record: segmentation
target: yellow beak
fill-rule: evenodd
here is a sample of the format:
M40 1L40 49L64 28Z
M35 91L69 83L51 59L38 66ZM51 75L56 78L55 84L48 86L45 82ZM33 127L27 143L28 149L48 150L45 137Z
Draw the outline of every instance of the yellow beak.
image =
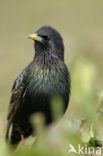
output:
M34 40L42 42L43 38L42 40L42 36L41 38L38 34L32 34L28 35L28 38Z
M33 40L37 40L38 39L38 35L36 34L31 34L27 36L29 37L28 38L32 39Z

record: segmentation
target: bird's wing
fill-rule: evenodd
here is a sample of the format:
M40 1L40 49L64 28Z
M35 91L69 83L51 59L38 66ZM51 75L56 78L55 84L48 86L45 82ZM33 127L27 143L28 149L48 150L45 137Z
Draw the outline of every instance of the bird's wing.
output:
M6 136L6 140L8 140L9 134L9 130L12 123L15 117L17 111L20 106L20 105L23 100L25 96L26 90L26 74L25 70L24 70L15 81L12 89L12 93L9 106L8 110L7 121L8 119L7 125Z

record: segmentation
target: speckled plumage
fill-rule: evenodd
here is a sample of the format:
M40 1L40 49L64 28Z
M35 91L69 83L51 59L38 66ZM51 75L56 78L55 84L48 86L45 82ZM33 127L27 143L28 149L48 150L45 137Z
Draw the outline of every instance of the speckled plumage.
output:
M37 112L43 112L46 118L46 123L49 124L53 121L52 115L50 107L50 99L54 96L60 96L63 98L64 102L64 113L68 105L70 92L70 82L69 73L67 68L64 62L64 48L62 38L61 36L56 30L49 26L50 27L46 26L43 27L37 31L37 34L43 38L45 42L44 43L40 43L36 41L34 45L35 49L35 56L32 62L23 70L14 83L12 90L12 94L9 107L8 118L8 122L6 136L7 141L9 137L9 131L11 124L12 126L12 130L10 138L10 143L13 144L17 144L20 140L22 134L25 138L32 134L32 126L29 121L31 114ZM45 39L45 36L49 36L49 40Z

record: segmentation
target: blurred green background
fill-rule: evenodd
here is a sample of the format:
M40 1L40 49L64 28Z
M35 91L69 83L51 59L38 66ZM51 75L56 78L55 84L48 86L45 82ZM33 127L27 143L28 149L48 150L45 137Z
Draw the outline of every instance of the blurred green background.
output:
M65 61L69 69L71 74L72 84L72 91L70 104L67 113L67 118L73 111L79 118L86 117L91 117L91 110L95 111L98 106L96 98L103 88L103 53L103 1L101 0L52 0L8 0L0 0L0 121L1 131L5 132L6 114L10 97L10 92L13 82L23 68L32 60L34 55L33 42L25 38L29 34L33 33L39 28L44 25L50 25L57 29L61 34L63 36L65 48ZM4 139L4 133L0 132L1 139Z

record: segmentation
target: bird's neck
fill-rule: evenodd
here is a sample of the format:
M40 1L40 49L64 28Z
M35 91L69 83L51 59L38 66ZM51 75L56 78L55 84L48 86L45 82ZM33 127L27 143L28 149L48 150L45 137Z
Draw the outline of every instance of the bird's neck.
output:
M56 65L58 61L62 61L63 60L59 60L61 59L52 52L50 51L46 51L44 52L43 52L39 54L34 56L34 58L33 62L41 66L48 66L52 65L52 67L55 63Z

